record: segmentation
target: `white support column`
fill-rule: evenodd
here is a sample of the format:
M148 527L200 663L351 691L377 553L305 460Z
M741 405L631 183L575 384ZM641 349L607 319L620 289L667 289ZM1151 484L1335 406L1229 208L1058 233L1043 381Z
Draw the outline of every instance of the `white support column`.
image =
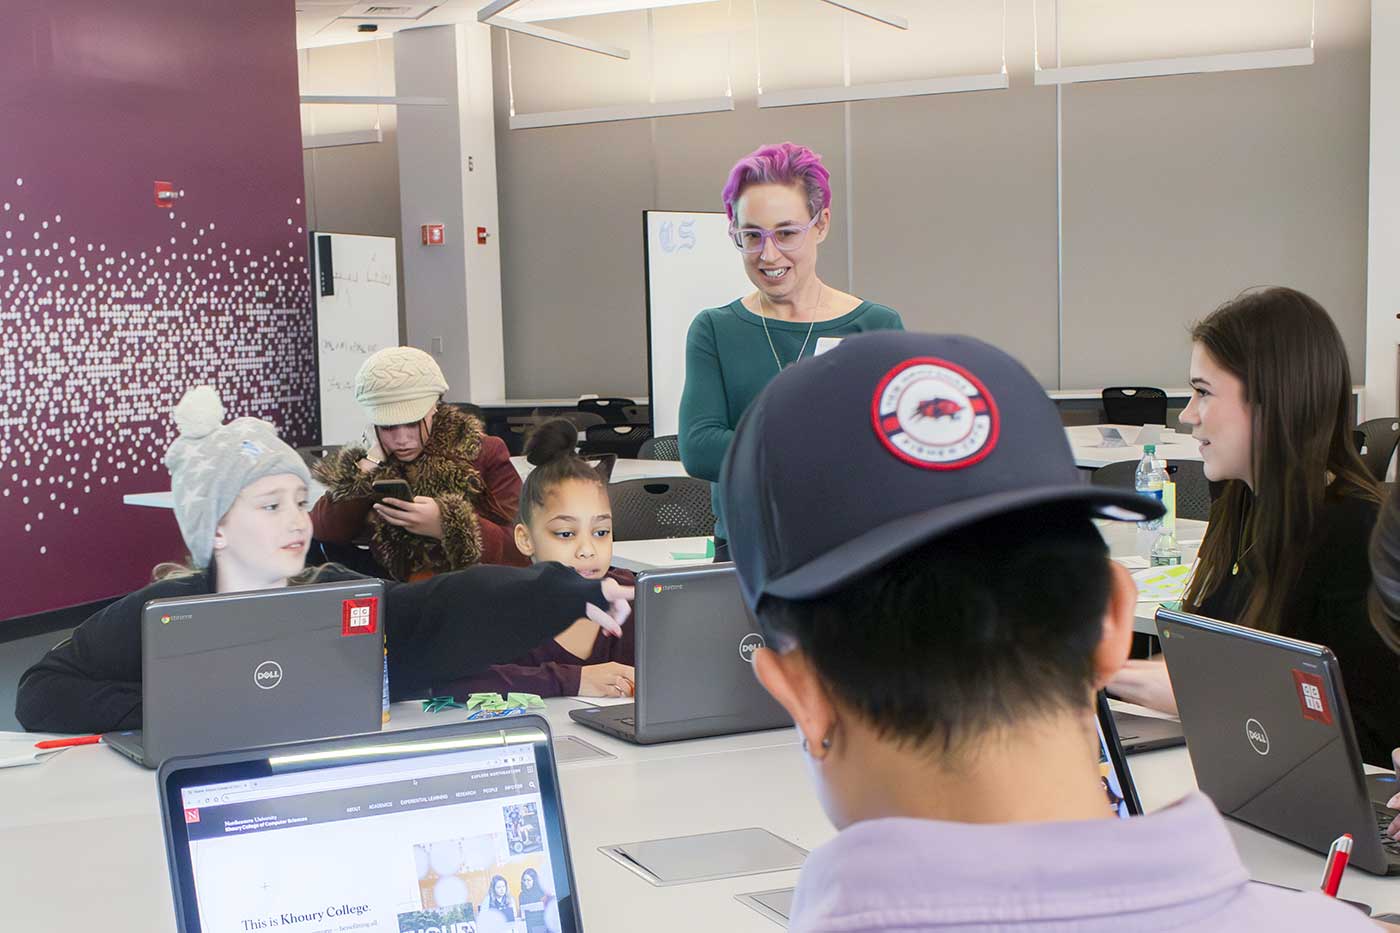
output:
M1400 401L1397 397L1397 356L1400 352L1400 239L1400 3L1372 3L1371 56L1368 299L1367 315L1364 411L1367 418L1384 417L1400 414Z
M445 372L452 400L495 399L505 395L498 214L490 28L477 22L401 30L395 36L395 93L406 98L444 98L448 106L401 106L397 114L407 342L433 354ZM421 245L420 225L439 223L445 226L444 246ZM487 228L486 245L477 244L477 227Z

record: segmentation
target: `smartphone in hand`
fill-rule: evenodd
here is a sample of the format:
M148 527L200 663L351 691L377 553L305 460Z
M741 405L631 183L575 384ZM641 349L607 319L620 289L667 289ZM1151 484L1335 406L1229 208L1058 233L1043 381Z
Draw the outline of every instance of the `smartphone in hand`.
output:
M410 487L406 480L400 479L382 479L373 481L372 485L375 501L380 502L387 498L391 498L409 502L413 502L413 495Z

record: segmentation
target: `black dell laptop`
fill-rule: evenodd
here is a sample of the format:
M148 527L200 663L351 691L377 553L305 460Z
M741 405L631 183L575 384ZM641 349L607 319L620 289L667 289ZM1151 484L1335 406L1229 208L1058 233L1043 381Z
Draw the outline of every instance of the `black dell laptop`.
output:
M721 563L698 568L641 573L637 578L634 614L637 678L635 703L570 710L572 720L629 742L644 744L789 727L793 724L785 711L758 682L752 670L753 652L765 643L743 599L732 563Z
M1355 841L1350 863L1375 874L1400 874L1400 844L1383 831L1397 814L1383 805L1395 791L1394 776L1366 776L1336 656L1326 647L1163 608L1156 615L1161 641L1198 785L1223 814L1325 854L1340 834L1349 832Z

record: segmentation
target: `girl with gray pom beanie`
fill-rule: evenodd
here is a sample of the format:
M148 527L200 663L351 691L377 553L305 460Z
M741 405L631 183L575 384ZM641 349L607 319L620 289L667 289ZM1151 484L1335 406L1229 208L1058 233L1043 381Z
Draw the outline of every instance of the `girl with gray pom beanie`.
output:
M279 438L273 424L250 417L223 423L224 409L216 390L203 385L189 391L173 412L179 433L164 458L171 477L175 516L190 555L188 565L160 565L156 581L110 604L91 617L20 677L15 714L26 730L56 732L99 732L141 728L141 613L148 600L279 587L359 576L335 565L306 570L304 561L312 530L307 511L308 470L299 455ZM518 656L585 617L616 635L628 613L632 590L610 579L589 581L560 564L543 564L528 568L480 566L436 576L421 583L385 583L385 618L390 684L396 698L410 696L436 683L460 678Z

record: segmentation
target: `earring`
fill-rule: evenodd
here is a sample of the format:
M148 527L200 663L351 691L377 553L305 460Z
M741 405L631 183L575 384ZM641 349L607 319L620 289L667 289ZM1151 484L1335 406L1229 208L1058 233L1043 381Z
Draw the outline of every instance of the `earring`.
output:
M828 751L832 748L832 740L831 733L829 732L820 740L820 746L824 753ZM804 753L810 754L809 740L804 736L801 743L801 748Z

